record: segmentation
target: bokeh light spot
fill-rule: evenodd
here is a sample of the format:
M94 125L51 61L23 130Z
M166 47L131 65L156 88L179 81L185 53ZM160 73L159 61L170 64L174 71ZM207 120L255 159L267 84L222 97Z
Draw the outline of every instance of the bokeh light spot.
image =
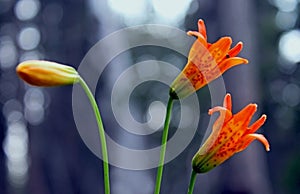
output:
M277 8L281 11L288 12L294 11L296 9L298 2L297 0L274 0L274 3Z
M27 90L24 97L25 111L25 117L28 122L33 125L37 125L41 123L44 119L44 104L45 100L44 95L41 89L35 88L31 88Z
M18 19L24 21L24 20L28 20L34 18L37 14L39 10L40 6L39 1L35 0L21 0L17 2L15 6L15 13Z
M25 123L24 122L22 113L17 111L10 111L8 118L10 121L8 125L6 136L3 143L3 149L6 156L6 165L8 170L8 174L9 182L15 187L23 186L28 178L28 169L29 165L28 160L28 135Z
M1 68L5 69L10 67L14 66L17 61L17 51L14 42L10 39L12 38L6 37L2 37L0 40L0 62Z
M284 30L290 29L294 27L296 23L297 19L297 12L284 12L278 11L275 18L276 25L281 29Z
M288 106L293 107L297 106L299 104L300 100L300 87L299 89L298 85L291 83L286 85L283 90L282 97L283 100Z
M300 31L298 30L292 30L290 31L285 33L280 37L279 44L279 52L282 57L289 62L296 63L300 61Z
M18 42L20 47L25 50L31 50L37 47L40 41L40 33L38 29L34 27L27 27L23 29L22 29L18 37Z
M158 16L159 17L161 17L168 21L172 23L175 23L181 20L182 19L189 8L189 6L191 2L191 0L184 0L186 1L178 0L152 0L154 10Z
M6 155L10 161L15 161L20 160L26 156L27 154L27 149L28 143L27 145L28 137L26 130L25 132L24 126L17 123L14 123L9 126L11 129L8 130L9 134L7 136L4 143L4 150Z
M146 18L147 17L145 13L147 9L147 0L108 0L108 4L112 10L116 13L121 15L125 20L124 22L129 24L135 22L135 23L139 23L143 22Z

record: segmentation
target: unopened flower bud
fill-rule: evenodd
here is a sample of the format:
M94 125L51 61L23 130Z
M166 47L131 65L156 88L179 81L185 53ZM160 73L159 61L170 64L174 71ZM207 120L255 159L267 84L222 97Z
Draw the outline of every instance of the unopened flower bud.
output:
M29 60L21 63L17 66L16 70L19 77L29 84L36 86L42 86L46 87L73 84L78 82L80 77L77 71L72 67L53 62L48 61L34 60Z

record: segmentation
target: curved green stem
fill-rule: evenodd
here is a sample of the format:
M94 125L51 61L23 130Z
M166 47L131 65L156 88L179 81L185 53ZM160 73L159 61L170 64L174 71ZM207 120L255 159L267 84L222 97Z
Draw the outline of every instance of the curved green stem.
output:
M99 133L102 151L103 166L104 176L104 180L105 194L110 194L110 190L109 173L109 169L108 158L107 147L106 142L105 133L101 117L96 101L93 95L85 81L80 77L79 80L79 82L82 87L87 95L93 109L97 122Z
M169 126L171 117L171 113L173 104L173 99L171 96L168 101L166 115L163 132L162 139L159 164L157 171L156 183L155 190L155 194L159 194L160 192L161 183L163 170L164 163L166 150L166 146L168 135Z
M197 174L193 169L192 171L190 181L188 190L188 194L192 194L193 192L196 179Z

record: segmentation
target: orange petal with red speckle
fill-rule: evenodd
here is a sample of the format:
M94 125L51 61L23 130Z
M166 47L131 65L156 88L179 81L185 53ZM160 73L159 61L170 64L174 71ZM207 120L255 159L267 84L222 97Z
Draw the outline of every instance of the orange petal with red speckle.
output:
M216 62L217 63L221 62L227 54L229 50L232 43L232 39L229 37L222 37L216 42L210 46L209 51L211 55L212 55Z

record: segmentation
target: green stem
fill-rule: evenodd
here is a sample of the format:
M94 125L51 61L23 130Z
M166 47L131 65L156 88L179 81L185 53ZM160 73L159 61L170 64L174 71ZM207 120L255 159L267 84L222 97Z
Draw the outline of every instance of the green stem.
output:
M193 169L192 172L191 176L188 190L188 194L192 194L193 192L196 179L197 174Z
M96 101L93 95L85 81L80 77L79 82L82 87L84 90L90 102L94 112L97 122L99 134L101 145L103 162L104 182L105 194L110 194L110 190L109 173L108 155L106 143L105 133L101 117Z
M162 139L159 164L157 171L156 183L155 190L155 194L159 194L160 192L161 183L163 171L164 161L165 160L166 146L168 135L169 126L171 117L171 113L173 104L173 99L171 96L168 101L166 115L163 132Z

